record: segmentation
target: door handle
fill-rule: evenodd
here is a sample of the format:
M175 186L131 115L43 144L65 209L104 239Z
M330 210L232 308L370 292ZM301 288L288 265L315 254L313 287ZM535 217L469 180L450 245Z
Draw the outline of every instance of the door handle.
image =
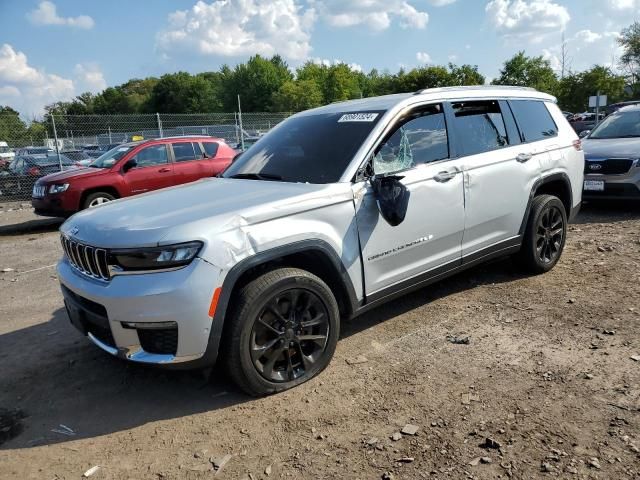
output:
M456 171L442 171L437 174L433 177L435 181L440 182L438 183L443 183L447 182L452 179L456 176L458 172Z
M166 167L162 168L157 171L160 173L166 173L171 171L171 169Z
M530 153L521 153L517 155L516 160L520 163L524 163L531 159L534 156Z

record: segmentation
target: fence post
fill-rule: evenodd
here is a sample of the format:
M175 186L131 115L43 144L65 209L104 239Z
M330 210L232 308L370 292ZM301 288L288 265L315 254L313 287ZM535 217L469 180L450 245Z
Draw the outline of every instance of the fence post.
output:
M244 136L242 120L241 104L240 100L240 96L239 93L237 97L238 99L238 112L240 131L240 138L241 150L243 151L245 150L244 145Z
M159 132L160 138L163 138L164 137L163 133L162 124L159 113L156 113L157 119L158 128Z
M112 137L111 129L109 125L108 127L109 145L113 144ZM96 143L98 143L97 138L96 136Z
M56 149L59 165L60 171L62 171L63 170L62 165L59 149L57 133L54 114L52 114L51 117L54 136L55 146L56 144Z

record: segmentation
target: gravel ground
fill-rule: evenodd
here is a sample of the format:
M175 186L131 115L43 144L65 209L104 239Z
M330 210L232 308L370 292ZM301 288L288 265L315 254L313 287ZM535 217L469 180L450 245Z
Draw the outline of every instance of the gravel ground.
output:
M61 252L57 234L58 221L36 218L30 209L0 209L0 269L14 269L0 274L0 409L7 409L0 425L0 440L18 433L0 446L0 479L79 479L90 467L99 466L92 479L320 478L395 479L434 478L588 478L611 479L640 479L640 345L640 205L617 204L586 207L571 228L564 256L553 272L535 277L520 276L508 260L494 262L403 297L346 324L332 365L317 378L291 391L258 400L240 394L218 369L207 379L199 372L166 372L123 363L100 352L71 327L66 319L53 266ZM469 344L454 344L449 336L469 339Z

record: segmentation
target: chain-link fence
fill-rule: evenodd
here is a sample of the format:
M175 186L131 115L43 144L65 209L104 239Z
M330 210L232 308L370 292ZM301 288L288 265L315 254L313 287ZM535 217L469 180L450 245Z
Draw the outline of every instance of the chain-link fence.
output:
M157 114L98 115L49 115L42 121L23 122L17 115L5 114L0 115L0 203L24 200L28 200L38 179L46 175L89 165L92 161L120 144L135 141L178 136L205 135L223 139L233 148L240 150L290 115L289 113L248 113Z

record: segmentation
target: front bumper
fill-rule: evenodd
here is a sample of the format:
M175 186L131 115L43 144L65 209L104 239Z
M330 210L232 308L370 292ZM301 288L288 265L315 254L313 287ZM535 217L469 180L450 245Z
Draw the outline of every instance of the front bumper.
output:
M594 176L585 176L585 180L604 180L604 191L591 191L583 190L583 199L587 200L608 199L640 200L640 178L638 179L638 183L633 182L628 179L618 179L607 176L601 176L597 178Z
M107 282L90 278L77 270L65 259L60 261L57 268L65 304L71 323L96 345L111 354L130 361L150 364L179 366L183 368L206 366L214 364L223 325L214 325L208 311L221 271L200 258L196 258L190 265L179 270L146 274L115 276Z
M60 196L47 195L47 196L39 198L32 197L31 202L35 212L37 215L57 217L67 217L76 212L67 208L64 204L62 197Z

